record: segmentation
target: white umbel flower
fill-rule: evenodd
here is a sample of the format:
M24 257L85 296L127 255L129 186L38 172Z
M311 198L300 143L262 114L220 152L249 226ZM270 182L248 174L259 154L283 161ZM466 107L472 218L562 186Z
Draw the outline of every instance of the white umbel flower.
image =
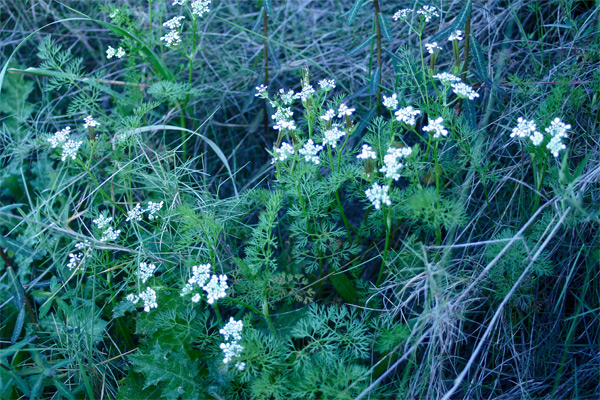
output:
M389 186L387 185L380 186L378 183L374 183L372 187L366 190L365 193L367 197L371 202L376 209L380 209L382 204L389 206L391 205L391 201L388 194Z
M222 275L218 276L216 275L212 275L210 280L203 288L207 294L207 301L209 304L213 304L215 300L226 297L226 289L228 289L227 279L228 279L226 275Z
M47 139L48 142L50 142L52 148L57 148L55 147L61 146L69 139L70 133L70 128L68 125L67 127L59 131L55 132L53 136Z
M297 99L301 99L301 101L306 102L308 98L310 98L315 92L314 87L313 89L312 85L307 85L307 86L303 88L301 92L296 93L294 97Z
M157 298L155 290L149 287L147 287L145 291L139 294L139 298L143 300L144 304L144 311L149 313L152 308L157 308L158 304L157 303Z
M459 41L463 40L463 32L460 30L456 30L455 32L454 30L448 38L449 41Z
M220 344L220 348L222 349L225 356L223 360L225 364L229 363L232 359L240 356L242 351L243 351L243 346L242 346L238 343L235 340L234 342L228 343L222 343Z
M331 79L322 79L324 80L320 80L318 83L321 89L327 92L335 88L336 86L335 80Z
M411 106L407 106L409 107L402 108L395 112L396 120L404 123L409 126L415 126L416 122L416 118L422 111L415 109Z
M430 20L434 17L439 17L439 13L437 11L436 7L430 6L424 6L419 10L417 12L418 15L422 15L425 20L425 22L430 22Z
M295 153L294 149L291 145L286 142L282 142L279 148L275 148L274 151L277 155L272 160L272 164L278 161L282 162L283 161L287 160L289 157Z
M93 128L101 125L96 121L94 119L91 115L88 115L88 116L84 118L84 129Z
M163 26L168 28L172 30L181 27L182 23L180 22L186 17L184 16L176 16L169 20L164 23L163 22Z
M473 100L477 97L479 97L479 94L474 91L471 86L461 82L457 82L457 83L452 84L452 87L453 91L458 97L466 99Z
M99 217L98 218L93 220L92 222L99 228L97 229L103 229L109 225L112 222L113 218L111 217L107 217L103 215L99 215Z
M398 180L400 177L399 171L404 166L400 160L408 156L412 153L412 149L409 147L404 147L400 148L394 147L390 147L384 157L384 164L380 171L385 174L385 177L389 179Z
M510 136L512 138L516 137L520 138L524 138L529 137L536 131L537 131L537 127L535 121L531 120L527 120L519 116L518 123L516 127L512 129Z
M333 148L336 148L337 142L340 138L346 135L346 131L345 133L342 129L341 131L337 126L335 126L330 129L324 132L323 144L325 145L329 145Z
M147 280L153 276L155 271L157 267L153 264L149 264L145 262L142 262L139 264L139 268L137 272L138 277L142 280L142 283L146 283Z
M438 44L437 42L434 42L430 43L424 44L429 54L434 54L435 50L440 50L442 49Z
M233 341L237 341L241 340L241 333L243 329L243 321L237 321L231 316L229 321L223 328L219 330L219 333L224 336L224 340L228 342L233 337Z
M264 98L267 96L267 89L268 87L263 84L260 84L262 85L256 87L256 92L255 97L259 97Z
M320 116L320 119L322 119L326 121L328 121L332 120L335 116L336 112L332 109L328 109L324 115Z
M377 159L377 155L376 154L368 144L363 144L361 153L356 157L359 159L363 159L365 160L370 159Z
M80 141L67 140L62 146L62 150L61 161L65 162L64 161L68 158L72 158L70 159L74 160L76 159L77 152L79 148L82 144L84 142Z
M546 147L550 150L554 157L558 157L560 151L566 149L566 145L562 141L562 139L567 137L567 130L571 129L571 125L563 123L559 118L555 118L551 123L551 125L544 130L552 136Z
M156 214L161 210L164 204L164 200L159 203L154 202L150 201L146 210L149 214L148 213L148 217L150 220L154 220L156 218Z
M161 37L160 40L164 41L168 47L176 47L181 43L181 39L178 31L173 30L168 32L165 36Z
M438 79L442 82L441 83L448 86L454 83L462 81L460 79L460 78L452 74L445 72L441 73L439 73L435 75L433 75L433 78Z
M180 295L183 296L187 294L192 292L196 286L202 289L210 277L211 268L211 264L192 265L192 275L182 290ZM196 295L192 299L193 302L198 302L200 298L198 294L195 301Z
M70 271L71 270L75 269L80 264L82 259L82 255L79 253L70 253L69 256L69 264L68 262L67 267Z
M323 145L315 145L312 139L309 139L305 145L298 152L305 157L305 161L314 163L315 164L320 164L318 153L323 149Z
M100 241L103 242L113 241L117 239L121 232L119 229L115 230L111 227L107 227L107 228L103 233L101 238Z
M191 5L192 9L192 14L201 17L206 13L210 12L210 8L211 0L199 0L195 1L192 1Z
M382 102L384 106L385 107L391 110L395 109L398 105L398 101L396 93L395 93L391 95L393 96L387 96L383 95L383 102Z
M437 139L441 136L447 137L448 133L448 132L445 128L442 123L443 122L443 118L442 117L438 117L438 118L434 120L430 120L428 125L424 127L423 126L423 131L428 132L434 132L433 134L433 138Z
M134 208L128 211L127 215L126 222L133 221L142 221L142 217L144 212L144 210L142 210L141 206L138 202Z
M398 10L393 16L394 21L402 20L406 20L412 11L411 9L400 9L402 10Z
M338 110L338 118L340 118L344 116L351 116L355 110L355 108L350 108L345 105L347 104L341 103Z

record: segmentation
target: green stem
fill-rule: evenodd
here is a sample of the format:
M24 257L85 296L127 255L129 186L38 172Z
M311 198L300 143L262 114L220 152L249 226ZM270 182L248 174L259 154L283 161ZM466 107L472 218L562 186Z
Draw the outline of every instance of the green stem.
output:
M380 285L383 275L384 268L387 264L387 254L389 249L391 230L391 209L385 205L381 207L386 221L386 235L384 251L381 265L380 269L376 283L376 287ZM384 211L387 210L387 213Z

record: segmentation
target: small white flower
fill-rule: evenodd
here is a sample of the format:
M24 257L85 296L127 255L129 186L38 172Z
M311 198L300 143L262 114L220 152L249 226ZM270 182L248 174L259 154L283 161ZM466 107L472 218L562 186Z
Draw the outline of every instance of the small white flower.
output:
M262 98L266 97L267 93L267 86L266 86L263 84L260 85L255 88L257 92L256 91L255 97L262 97Z
M75 245L75 248L79 250L86 250L90 248L91 246L89 241L88 240L84 240L84 242L80 242Z
M318 83L321 89L327 92L335 88L336 86L335 80L331 79L322 79L324 80L320 80Z
M544 139L544 138L543 134L538 131L534 131L530 136L530 138L532 142L536 147L540 145Z
M186 0L174 0L173 2L173 6L178 5L183 5L188 1Z
M233 358L238 357L240 356L242 351L243 351L243 347L241 345L234 341L235 342L227 343L222 343L220 344L220 348L222 349L225 356L223 360L225 364L229 363Z
M563 123L559 118L555 118L551 123L549 127L544 130L551 135L553 137L558 136L562 137L566 137L567 135L567 131L571 129L571 125Z
M61 146L69 139L70 133L70 128L68 125L67 127L59 131L55 132L53 136L47 139L48 142L50 142L52 148L57 148L55 147Z
M155 214L157 214L161 209L163 207L164 201L162 201L159 203L152 202L150 201L146 210L149 214L148 217L150 220L154 220L156 218Z
M372 187L366 190L365 193L367 197L371 202L376 209L380 209L382 204L389 206L391 205L391 201L388 194L389 186L387 185L380 186L378 183L374 183Z
M432 77L438 79L442 82L441 83L448 86L454 83L459 82L462 80L458 77L452 74L445 72L442 73L438 73Z
M425 48L426 47L429 54L434 54L434 53L436 49L440 50L442 49L438 44L437 42L434 42L430 44L429 43L425 44Z
M286 93L284 89L280 89L279 91L279 95L283 104L286 105L290 105L293 103L294 97L294 91L290 89Z
M82 257L82 255L78 253L70 253L69 256L69 262L67 265L68 270L72 270L77 267L81 263Z
M65 161L69 157L73 160L77 159L76 158L77 152L79 148L83 142L79 141L68 140L63 144L62 149L61 161Z
M118 8L116 9L108 16L112 19L116 18L116 17L120 12L120 11Z
M516 127L512 129L510 136L511 138L516 137L522 138L529 137L536 131L537 131L537 127L535 121L531 120L528 121L521 117L518 118L518 123Z
M202 296L198 293L197 293L192 296L191 301L194 303L198 303L200 301L201 297Z
M114 57L116 53L116 50L110 46L107 47L106 53L107 59L110 59Z
M278 155L272 159L272 163L275 163L276 161L280 161L280 162L284 161L289 157L295 153L294 149L291 145L286 142L282 142L279 148L274 148L274 152Z
M147 287L145 291L139 294L139 298L143 300L144 302L144 311L148 312L153 308L157 308L157 305L158 306L156 301L157 299L155 290L149 287Z
M192 14L201 17L206 13L210 12L210 8L209 7L211 3L211 0L199 0L195 1L192 1L191 5L192 9Z
M164 36L159 39L165 41L166 45L170 47L174 47L178 46L181 42L181 38L180 37L179 32L173 30L169 32Z
M370 159L377 159L377 155L376 154L369 145L363 143L362 148L362 152L356 157L359 159L363 159L365 160Z
M134 304L138 304L137 303L140 299L140 297L138 295L130 294L126 296L126 300L129 301Z
M224 340L228 342L233 337L233 341L237 341L241 340L241 333L243 329L243 321L237 321L231 316L229 321L223 328L219 330L219 333L224 336Z
M466 84L461 82L459 82L452 84L453 93L454 92L458 97L463 98L468 98L469 100L473 100L477 97L479 97L479 94L474 91L473 91L472 87Z
M560 151L566 149L566 145L562 142L562 137L558 136L553 136L550 140L546 147L550 150L554 157L558 157Z
M396 93L389 97L383 95L383 106L391 110L395 109L398 105L398 101Z
M332 120L335 116L336 112L332 109L328 109L324 115L320 116L320 119L322 119L326 121L328 121Z
M102 242L113 241L117 239L121 232L119 229L115 230L111 227L108 227L103 233L101 238L100 241Z
M163 26L173 30L182 26L181 21L186 18L184 17L186 16L176 16L169 20L164 23L163 22Z
M396 148L398 147L390 147L384 157L384 166L380 170L380 172L384 173L386 178L390 178L396 180L400 178L399 170L404 166L399 160L408 156L412 153L412 148L408 147Z
M434 120L430 120L428 125L424 127L423 126L423 131L428 132L434 132L433 137L437 139L441 136L447 136L448 132L442 124L443 120L442 116Z
M402 9L398 11L393 15L394 22L395 21L402 20L406 20L412 11L411 9Z
M463 40L463 33L461 30L457 30L453 32L452 32L450 36L448 38L449 41L459 41Z
M126 55L125 50L121 47L120 46L117 50L116 54L115 54L118 59L119 57L119 59Z
M325 145L329 145L333 148L336 148L337 142L340 138L346 135L346 131L345 133L342 129L341 131L337 126L335 126L330 129L324 132L323 144Z
M207 294L207 301L209 304L213 304L215 300L226 297L226 289L228 289L227 279L228 279L226 275L222 275L218 276L216 275L212 275L210 280L203 288Z
M355 110L355 108L351 108L347 107L343 102L342 104L340 104L338 111L338 118L340 118L344 116L351 116Z
M417 109L413 109L412 105L407 107L402 108L395 112L396 120L404 123L410 126L415 126L416 122L416 117L422 112Z
M301 92L296 93L294 97L297 99L301 99L301 101L306 102L307 99L312 96L315 92L315 91L312 86L313 85L309 85L305 87L304 86Z
M298 152L305 157L305 161L314 163L315 164L320 164L318 153L323 149L322 145L315 145L312 139L309 139L305 145Z
M246 363L244 362L237 362L235 366L240 372L244 370L246 366Z
M157 267L153 264L147 264L146 262L142 262L139 264L139 268L137 272L138 278L139 276L142 281L142 283L146 283L146 281L154 275L154 271L155 271Z
M142 210L141 206L138 202L134 208L128 211L127 215L126 222L133 221L142 221L144 210Z
M293 113L290 107L278 107L276 113L272 117L276 122L272 129L279 130L295 130L296 126L294 121L292 117L293 117Z
M103 215L100 215L98 218L93 220L93 224L97 225L98 229L103 229L111 223L113 219L112 217L107 217Z
M436 8L432 6L423 6L419 11L418 9L417 14L424 16L425 22L430 22L431 19L435 16L435 17L439 17L439 13L438 13Z
M100 124L96 121L95 121L91 115L88 115L88 116L84 118L84 129L88 129L90 127L94 128L95 127L100 126Z

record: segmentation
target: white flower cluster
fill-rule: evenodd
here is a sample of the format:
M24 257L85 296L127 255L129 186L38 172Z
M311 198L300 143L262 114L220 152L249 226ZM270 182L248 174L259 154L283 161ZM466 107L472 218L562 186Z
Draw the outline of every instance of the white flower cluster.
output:
M397 11L393 16L394 21L402 20L406 20L408 17L408 15L413 11L410 9L401 9Z
M458 97L463 98L468 98L469 100L473 100L477 97L479 97L479 94L474 91L471 86L468 85L462 82L456 82L458 83L453 83L452 86L453 91Z
M363 144L361 153L356 157L359 159L365 159L363 160L372 159L377 159L377 155L376 154L369 145L365 144Z
M545 132L551 137L546 147L552 153L554 157L558 157L560 151L566 149L566 145L562 141L562 139L567 137L567 131L572 127L569 125L562 122L559 118L555 118L551 123L549 127L545 128ZM544 140L544 135L538 131L535 121L525 119L519 116L517 126L513 128L510 137L529 138L536 147L540 145Z
M423 126L423 131L428 132L434 132L433 134L433 138L436 139L442 136L446 137L448 135L448 131L445 128L442 123L443 122L443 118L442 117L438 117L438 118L434 120L430 120L428 125L424 127Z
M67 158L76 159L77 152L83 141L75 141L70 139L70 127L67 127L59 131L55 132L53 136L47 139L48 142L50 142L52 148L60 147L62 148L61 161L65 161Z
M195 0L197 1L192 1L191 5L192 9L192 14L201 17L206 13L210 12L210 8L211 0Z
M142 283L146 283L147 280L153 276L156 269L156 265L152 264L147 264L146 262L142 262L139 264L139 268L137 272L138 277L142 280Z
M332 109L328 109L324 115L320 116L320 119L322 119L326 121L328 121L332 120L335 116L336 112Z
M241 333L243 329L243 321L237 321L231 316L229 321L224 328L220 329L219 333L224 336L225 343L221 343L220 347L223 351L224 355L223 363L227 364L234 358L240 357L244 347L239 344L241 337ZM235 366L238 370L242 371L245 367L245 362L238 362Z
M98 218L92 221L98 228L98 229L103 230L102 236L100 241L104 242L116 240L120 234L122 230L115 230L109 225L113 219L112 217L107 217L101 214Z
M157 203L150 201L146 210L147 213L148 211L148 217L150 220L154 220L156 218L156 214L161 210L164 204L164 200L159 203Z
M396 93L389 97L384 95L383 96L383 106L389 109L392 110L396 109L398 105L398 101Z
M321 145L315 145L312 139L309 139L305 145L298 152L305 157L305 161L313 163L317 165L320 164L320 160L318 154L324 147Z
M333 148L336 148L337 142L340 138L346 135L345 131L341 130L336 126L335 126L330 129L325 131L324 133L323 142L324 145L329 145Z
M197 286L202 289L207 293L207 301L209 304L213 304L215 300L226 297L226 291L228 288L227 279L229 278L225 275L211 275L211 264L202 264L204 265L192 266L192 277L188 279L188 281L182 290L180 296L184 296L194 291L194 288ZM201 297L199 293L195 293L191 298L192 302L196 303L200 301Z
M408 107L402 108L395 112L396 120L404 123L409 126L415 126L416 122L416 118L422 111L415 109L411 106L406 106Z
M270 104L276 108L276 112L272 117L276 124L272 127L276 130L295 130L296 126L293 117L293 112L290 107L280 107L275 101Z
M265 97L269 94L267 94L267 86L266 86L263 84L260 85L255 88L257 92L255 95L255 97L267 98Z
M299 99L301 99L302 102L306 102L315 92L314 87L313 89L312 85L308 85L304 87L303 87L301 92L296 93L294 97L294 98Z
M324 80L320 80L318 83L321 89L327 92L335 88L336 86L335 80L333 79L322 79Z
M397 181L400 177L399 171L403 165L400 160L408 156L412 153L412 148L408 147L396 148L398 147L390 147L384 157L384 166L380 170L380 172L384 173L386 178L390 178Z
M463 40L463 32L460 30L455 30L457 31L453 31L448 38L449 41L459 41Z
M437 42L433 42L430 45L429 43L425 44L425 48L426 47L429 54L434 54L435 50L439 50L443 49L439 46Z
M93 128L100 126L100 123L95 120L94 119L91 115L88 115L88 116L84 118L84 129Z
M560 151L566 149L566 145L562 143L562 139L567 137L567 130L571 129L571 125L563 123L559 118L555 118L551 123L549 127L544 130L552 136L546 147L550 150L554 157L558 157Z
M367 197L371 202L376 209L380 209L382 204L389 206L391 205L391 201L388 194L389 190L389 186L387 185L380 186L378 183L374 183L372 187L366 190L365 193Z
M278 161L284 161L288 158L295 153L294 149L291 145L286 142L282 142L279 148L275 148L274 151L277 155L273 158L271 163L273 164Z
M158 308L157 300L156 291L148 286L146 290L138 294L139 295L130 294L126 296L126 300L136 305L140 299L144 301L144 311L149 313L152 308Z
M125 51L122 47L118 47L118 49L115 49L108 45L108 49L107 48L106 52L107 59L110 59L116 56L119 59L126 55Z
M69 253L69 262L66 267L71 270L78 268L81 266L91 250L90 242L86 240L84 242L80 242L75 245L75 249L80 250L80 253Z
M443 73L439 73L435 75L433 75L433 78L438 79L440 80L442 84L446 85L450 85L457 82L461 82L460 78L450 73L444 72Z
M345 116L351 116L355 110L355 108L350 108L345 105L347 104L341 103L338 110L338 118L341 118Z
M180 22L186 17L184 16L176 16L164 23L163 22L163 26L169 28L169 29L174 30L177 28L181 27L182 23Z
M126 222L133 221L141 221L143 216L143 211L140 204L138 202L134 208L128 211L127 215Z
M290 89L286 92L284 89L280 89L279 92L279 96L281 100L281 102L285 105L290 105L293 103L294 99L294 91Z
M186 0L174 0L173 2L173 6L178 5L183 5L188 1Z
M159 39L164 41L168 47L177 47L181 42L181 38L179 32L174 30L171 30L164 36Z
M425 20L425 22L430 22L430 20L434 17L439 17L439 14L436 8L437 7L429 6L423 6L420 10L416 10L418 15L422 15Z

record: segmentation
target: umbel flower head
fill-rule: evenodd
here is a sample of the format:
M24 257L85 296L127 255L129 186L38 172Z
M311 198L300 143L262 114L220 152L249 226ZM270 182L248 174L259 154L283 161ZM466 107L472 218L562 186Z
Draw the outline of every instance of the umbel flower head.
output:
M438 118L434 120L430 120L428 125L424 127L423 126L423 131L428 132L434 132L433 134L433 138L437 139L441 136L447 136L448 132L445 128L442 123L443 122L443 118L442 117L438 117Z
M272 164L273 164L277 161L281 162L286 160L292 155L295 153L294 149L291 145L286 142L282 142L279 148L275 148L274 151L276 155L272 160Z
M380 186L378 183L374 183L372 187L366 190L365 193L367 197L371 202L376 209L380 209L382 204L389 206L391 205L391 201L388 194L389 186L387 185Z
M413 109L412 105L407 107L402 108L395 112L396 120L404 123L409 126L415 126L416 122L416 117L422 112L417 109Z
M309 139L305 145L298 152L305 157L305 161L313 163L317 165L320 164L318 153L323 149L323 145L315 145L312 139Z

